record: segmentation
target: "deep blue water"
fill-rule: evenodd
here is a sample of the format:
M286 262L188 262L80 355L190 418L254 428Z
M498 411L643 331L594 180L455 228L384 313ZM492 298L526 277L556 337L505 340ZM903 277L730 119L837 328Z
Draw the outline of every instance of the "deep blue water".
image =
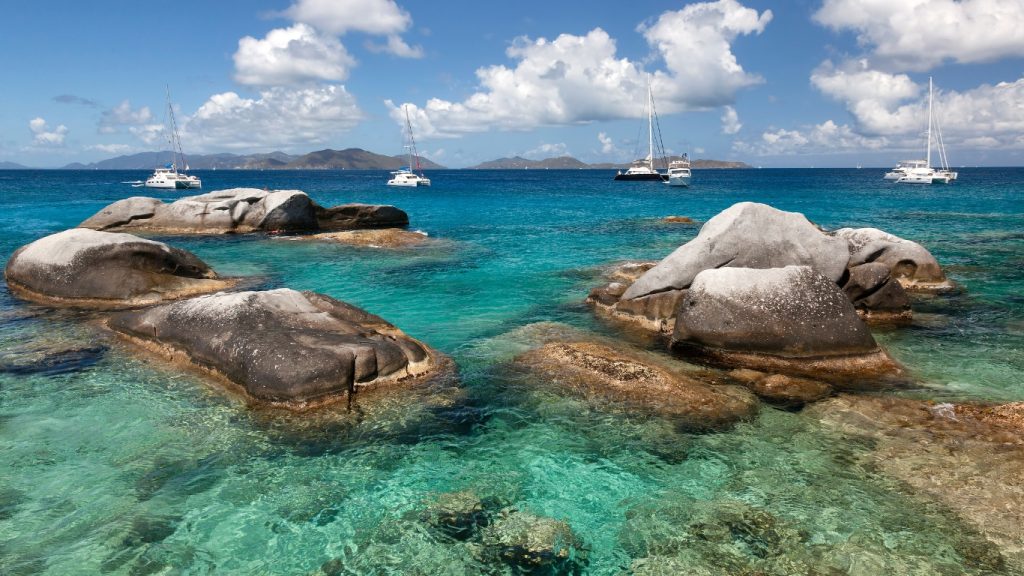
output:
M11 573L314 573L327 561L352 573L500 574L509 567L491 563L469 544L449 541L424 528L418 513L441 493L467 491L540 516L564 520L589 548L586 573L621 574L655 556L785 574L752 548L737 551L735 541L697 553L664 544L699 512L753 505L802 535L791 551L794 561L820 562L816 546L868 556L891 572L973 573L973 567L949 548L952 535L965 531L952 516L840 456L857 449L799 414L764 408L757 420L717 434L697 435L677 431L667 422L582 404L509 377L506 363L533 343L541 321L608 335L615 333L581 303L608 264L628 259L659 259L695 235L700 227L661 223L670 214L705 220L738 201L756 201L799 212L826 228L873 226L918 242L930 249L962 291L915 301L915 322L907 328L876 330L876 338L911 371L919 386L899 393L945 401L1024 401L1024 169L961 169L959 182L946 186L898 186L881 180L882 170L698 170L690 190L650 183L620 183L602 171L434 171L431 189L388 189L383 171L200 171L205 191L242 186L303 190L323 205L356 202L395 204L410 213L412 226L439 240L428 247L397 251L284 241L264 236L164 239L199 255L221 274L256 276L261 286L315 290L363 307L452 357L459 366L459 386L447 400L382 406L355 419L341 415L308 421L252 411L200 378L136 355L81 313L43 310L14 300L0 287L0 567ZM120 182L145 177L145 173L120 171L0 171L0 257L42 236L73 226L112 201L143 192Z

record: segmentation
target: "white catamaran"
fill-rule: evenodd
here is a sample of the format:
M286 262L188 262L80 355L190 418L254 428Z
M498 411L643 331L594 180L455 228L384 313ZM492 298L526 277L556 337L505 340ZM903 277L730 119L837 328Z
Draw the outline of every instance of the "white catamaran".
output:
M408 162L407 166L402 167L395 171L391 172L392 178L387 181L388 186L410 187L431 186L431 181L423 175L420 163L420 158L417 151L410 121L407 107L403 106L406 118L406 130L409 142L405 147L408 153ZM415 158L415 172L413 168L413 161Z
M957 179L958 173L950 169L939 124L933 113L933 81L929 77L928 124L926 135L926 160L916 160L902 161L891 171L885 174L884 179L893 180L898 183L929 184L936 183L949 183ZM937 169L931 167L931 156L933 133L936 137L936 140L941 168Z
M142 185L150 188L173 189L198 189L202 187L202 182L197 176L188 174L189 168L183 152L171 101L168 86L167 91L167 107L169 122L168 140L171 147L171 161L162 167L157 167L154 172Z
M646 107L648 119L647 125L648 139L648 155L644 158L633 161L630 167L624 172L619 170L613 179L617 181L648 181L652 180L665 182L669 180L669 175L659 172L654 165L655 151L655 131L657 126L659 150L662 158L665 158L664 148L660 135L660 126L656 124L657 117L654 108L654 103L650 80L648 76L648 95Z

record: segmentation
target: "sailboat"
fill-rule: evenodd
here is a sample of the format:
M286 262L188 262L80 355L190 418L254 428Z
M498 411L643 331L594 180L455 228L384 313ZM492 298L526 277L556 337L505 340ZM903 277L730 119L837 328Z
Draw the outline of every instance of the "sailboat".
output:
M170 162L161 167L157 167L152 175L143 183L144 187L167 189L198 189L202 188L202 182L197 176L188 174L189 167L183 151L171 100L168 85L167 90L167 108L170 127L168 138L171 148L171 155ZM182 172L177 171L181 168Z
M648 97L646 106L648 119L647 125L649 150L646 158L635 160L624 173L620 169L613 179L619 181L645 181L654 180L663 182L668 180L668 175L658 172L654 165L654 140L656 114L654 110L654 101L651 86L650 77L648 77ZM660 141L660 128L658 141L663 158L665 157L663 143Z
M402 167L395 171L391 172L392 178L387 181L387 186L412 187L424 186L428 187L431 185L431 181L423 175L420 163L420 158L417 151L410 121L407 107L403 106L406 118L406 131L408 136L409 142L405 147L408 153L408 161L407 166ZM415 172L413 169L413 161L415 158Z
M949 183L957 178L958 174L949 167L939 124L933 113L933 84L931 76L929 82L928 117L928 125L926 133L926 160L903 161L883 178L890 180L894 179L898 183L929 184L936 183ZM932 168L931 163L933 132L936 137L941 169Z

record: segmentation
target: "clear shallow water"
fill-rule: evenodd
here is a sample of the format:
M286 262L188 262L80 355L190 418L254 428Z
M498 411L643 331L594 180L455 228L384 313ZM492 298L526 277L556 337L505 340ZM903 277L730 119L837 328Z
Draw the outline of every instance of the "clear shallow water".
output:
M612 574L651 568L674 574L680 565L719 571L800 572L800 566L835 567L843 573L982 573L983 542L946 510L859 464L856 456L872 446L828 431L804 415L764 408L757 419L726 432L703 435L681 433L669 422L556 396L506 364L529 345L530 324L555 321L588 332L611 334L581 303L604 266L624 259L659 259L696 234L698 227L662 224L664 215L684 215L703 221L738 201L751 200L801 212L823 227L873 226L925 244L964 290L956 295L917 300L913 326L875 332L881 344L912 370L921 387L903 394L943 400L1024 401L1024 169L966 169L952 186L898 187L881 181L881 170L791 170L699 171L690 191L640 183L614 183L606 173L586 171L433 172L431 190L390 190L379 172L209 172L201 174L207 190L244 186L302 189L323 205L351 202L392 203L409 212L413 226L443 241L427 248L397 251L292 242L262 236L168 240L199 255L222 274L255 276L258 286L316 290L361 306L453 357L460 367L458 386L381 403L360 414L321 415L312 420L253 411L192 375L137 356L97 328L91 315L49 311L15 301L0 287L0 553L0 566L10 573L314 573L326 562L345 573L512 573L472 545L440 536L421 520L422 511L440 494L466 490L534 515L564 520L589 547L585 573ZM0 172L0 254L5 260L18 246L76 224L112 201L141 191L122 184L140 172ZM697 525L717 527L700 544L682 537Z

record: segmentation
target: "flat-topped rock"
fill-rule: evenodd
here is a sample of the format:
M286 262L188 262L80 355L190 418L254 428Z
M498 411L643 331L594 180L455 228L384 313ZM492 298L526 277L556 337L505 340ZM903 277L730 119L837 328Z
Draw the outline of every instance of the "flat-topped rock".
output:
M954 285L948 280L934 256L920 244L904 239L875 228L843 228L832 233L838 238L845 239L849 244L850 266L856 266L866 263L878 263L887 266L892 276L898 280L903 287L910 290L941 291L952 289Z
M717 429L753 415L757 410L757 401L750 394L738 387L708 385L633 354L594 342L553 342L516 357L516 364L542 376L544 380L568 392L588 398L600 398L632 409L669 417L694 430Z
M386 205L373 205L353 203L327 208L315 205L316 215L320 230L344 230L374 228L403 228L409 226L409 218L406 212L394 206Z
M18 297L45 304L86 308L122 308L148 305L226 289L232 285L232 281L219 279L214 271L201 260L189 252L128 234L104 232L80 228L76 228L42 238L18 249L8 261L4 274L11 292Z
M734 205L715 216L704 224L697 237L680 247L635 281L623 295L622 300L630 300L672 290L682 290L688 288L698 274L705 270L726 267L761 268L779 268L791 265L807 265L835 282L841 278L849 260L849 250L845 239L826 235L799 213L785 212L764 204L745 202Z
M432 241L426 233L405 230L398 228L381 228L383 229L346 230L298 236L289 236L289 240L323 241L340 243L349 245L379 248L407 248L424 245Z
M318 229L315 205L304 192L296 190L280 190L272 191L249 188L235 188L182 198L168 204L154 198L136 197L117 201L83 222L80 226L97 230L130 231L170 234L207 234L244 233L258 231L309 231Z
M213 294L144 310L120 313L108 321L110 328L149 349L212 371L240 387L248 397L258 402L303 409L341 398L362 388L430 373L438 366L436 353L381 318L348 304L317 293L280 289L268 291Z
M775 269L723 268L704 271L696 277L679 308L672 340L673 350L718 362L762 370L809 374L856 375L882 375L899 371L898 366L879 348L866 325L858 316L853 306L833 280L806 266L790 266Z

